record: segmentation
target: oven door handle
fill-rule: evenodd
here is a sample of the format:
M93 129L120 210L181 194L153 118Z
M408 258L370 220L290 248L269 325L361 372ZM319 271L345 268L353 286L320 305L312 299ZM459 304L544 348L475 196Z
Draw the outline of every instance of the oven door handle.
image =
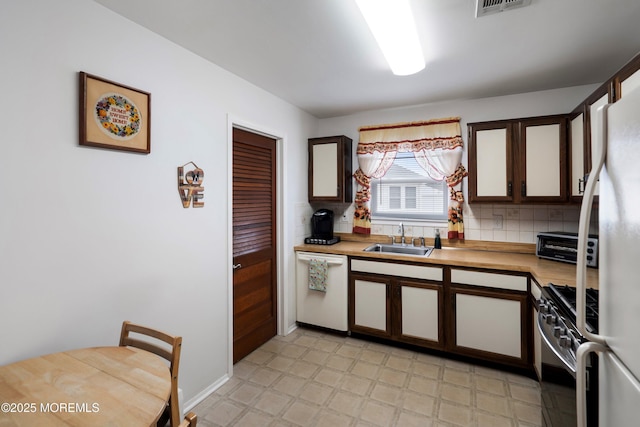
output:
M592 168L589 174L590 179L587 182L581 206L578 233L577 265L576 272L576 325L581 334L589 341L595 342L606 345L605 338L600 335L594 334L587 330L586 325L586 286L587 264L586 259L589 234L591 211L592 209L596 186L602 168L605 162L607 147L607 110L611 103L597 109L596 116L597 129L601 130L599 134L594 135L592 152L597 152L598 156L593 159Z
M587 358L590 353L596 352L600 353L609 351L609 348L605 345L594 342L585 342L578 347L576 354L577 361L576 374L576 403L577 427L587 427L587 416L586 397L587 385L586 381L587 363Z

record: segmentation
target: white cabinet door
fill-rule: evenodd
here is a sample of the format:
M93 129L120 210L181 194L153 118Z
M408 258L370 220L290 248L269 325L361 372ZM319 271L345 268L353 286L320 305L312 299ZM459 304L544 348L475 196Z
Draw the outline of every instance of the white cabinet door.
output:
M510 156L510 150L507 144L508 140L507 128L498 129L478 130L476 134L476 170L477 188L476 193L477 197L508 197L508 177L509 173L508 169L508 165L511 161Z
M552 124L548 125L530 126L525 128L526 139L525 156L526 174L525 176L527 197L541 197L546 196L559 197L561 194L561 172L560 168L561 158L560 124Z
M520 301L461 293L455 295L456 346L474 349L518 358L522 358L522 343L521 328L522 322Z
M335 198L339 196L338 191L338 164L339 158L338 153L338 142L312 145L313 157L312 193L313 197L328 197Z
M590 128L591 144L590 148L591 154L591 159L595 159L599 157L600 153L597 149L597 145L595 145L595 138L601 131L599 127L596 119L597 115L596 113L599 108L607 104L610 96L606 94L589 106L590 118ZM597 182L594 195L599 195L599 183ZM589 179L599 179L599 177L594 177L589 174Z
M387 334L388 330L387 293L387 283L368 280L356 279L354 282L354 326L373 329Z
M540 332L537 326L537 320L538 312L535 308L532 312L532 318L534 346L534 368L539 379L543 378L542 377L542 337Z
M571 135L570 139L571 161L571 180L570 185L571 196L576 197L582 196L581 190L583 190L581 182L584 178L585 171L584 164L584 114L581 113L571 120Z
M534 302L532 312L533 345L534 368L539 379L542 379L542 347L543 343L541 334L537 325L538 310L537 303ZM542 295L541 290L537 282L531 282L531 295L534 301L539 301Z
M401 333L403 336L419 338L437 342L439 339L439 291L436 289L428 289L419 287L407 286L401 286Z
M554 116L524 119L520 121L519 159L520 177L517 183L520 202L562 202L566 200L568 191L566 187L568 178L566 153L567 149L567 115Z

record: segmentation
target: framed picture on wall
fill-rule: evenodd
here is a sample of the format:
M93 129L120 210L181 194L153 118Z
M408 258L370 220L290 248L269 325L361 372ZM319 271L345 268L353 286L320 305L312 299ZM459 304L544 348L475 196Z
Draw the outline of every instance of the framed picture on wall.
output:
M150 154L150 118L151 94L140 90L113 82L81 71L79 75L80 91L80 145Z

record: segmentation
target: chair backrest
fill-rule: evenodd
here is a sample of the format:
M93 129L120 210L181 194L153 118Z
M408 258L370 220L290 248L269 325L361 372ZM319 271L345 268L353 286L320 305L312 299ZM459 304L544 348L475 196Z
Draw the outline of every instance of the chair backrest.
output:
M124 321L122 327L119 346L130 346L151 352L167 360L170 364L171 382L171 392L168 403L169 414L172 427L177 427L180 423L180 416L178 394L178 374L182 340L182 337L170 335L164 332L140 325L132 323L128 321ZM162 345L159 341L163 342L167 345ZM130 336L133 332L134 336Z

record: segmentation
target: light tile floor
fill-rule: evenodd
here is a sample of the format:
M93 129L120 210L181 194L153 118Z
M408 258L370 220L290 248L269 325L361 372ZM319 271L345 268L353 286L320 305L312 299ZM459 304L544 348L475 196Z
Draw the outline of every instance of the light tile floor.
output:
M510 427L541 426L540 389L537 382L527 377L436 356L349 337L342 337L306 328L298 328L286 337L276 336L234 366L234 375L230 380L192 410L198 414L198 426L206 427L221 426L312 426L316 427L367 426L439 426Z

